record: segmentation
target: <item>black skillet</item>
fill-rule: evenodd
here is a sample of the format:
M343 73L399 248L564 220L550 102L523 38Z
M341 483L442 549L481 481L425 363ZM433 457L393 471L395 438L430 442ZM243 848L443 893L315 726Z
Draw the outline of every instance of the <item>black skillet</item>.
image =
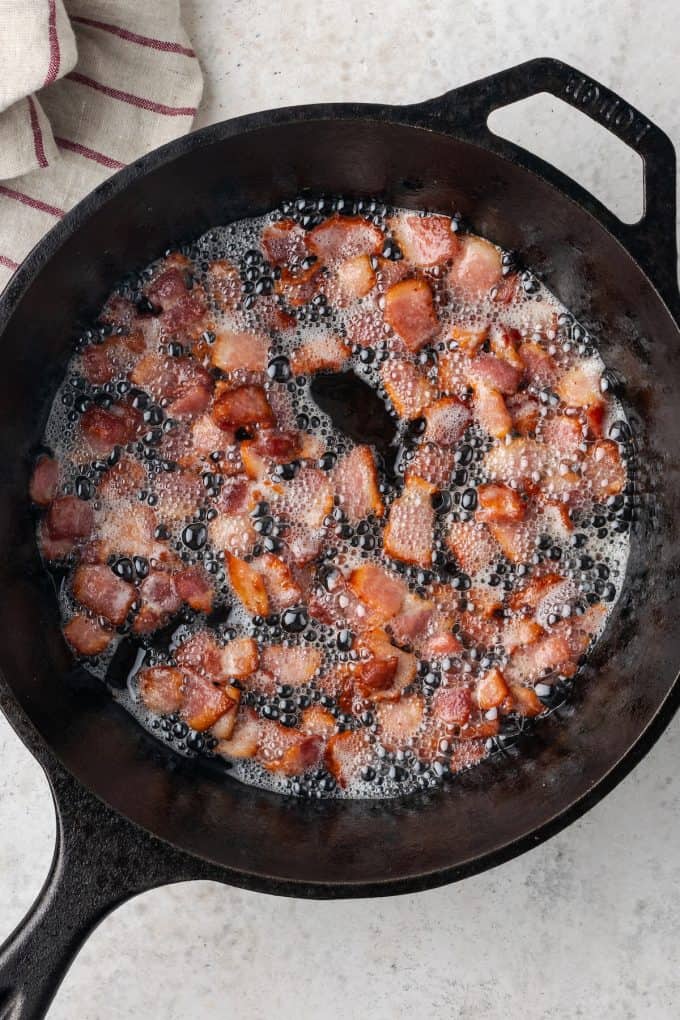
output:
M42 1018L74 954L94 926L114 907L141 891L166 883L200 878L283 895L324 898L371 896L421 890L472 875L536 845L582 814L628 773L666 726L678 704L680 560L675 509L680 503L680 299L676 277L675 152L666 136L612 92L558 61L540 58L415 106L325 105L273 110L212 126L161 148L115 176L80 203L32 252L0 299L3 360L0 376L0 535L1 703L7 717L48 774L57 812L57 843L51 872L35 906L0 951L0 1017ZM483 764L442 791L390 802L301 802L258 791L179 758L145 732L73 663L61 637L53 591L38 562L27 488L32 455L77 329L95 314L114 282L176 241L198 235L213 224L262 213L303 190L383 197L395 205L461 212L476 230L520 254L602 342L604 357L626 377L625 399L638 443L640 508L626 588L597 657L578 686L576 708L543 724L523 757ZM554 168L489 132L485 123L492 110L545 90L579 108L636 150L645 160L645 213L638 225L625 226L589 194Z

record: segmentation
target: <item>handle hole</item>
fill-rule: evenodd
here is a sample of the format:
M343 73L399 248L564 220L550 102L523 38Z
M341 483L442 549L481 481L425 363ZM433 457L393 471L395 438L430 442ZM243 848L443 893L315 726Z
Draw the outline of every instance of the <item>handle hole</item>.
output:
M626 224L638 223L644 211L643 161L637 153L609 131L561 100L547 93L540 93L492 112L487 125L496 134L519 145L555 166L586 188Z

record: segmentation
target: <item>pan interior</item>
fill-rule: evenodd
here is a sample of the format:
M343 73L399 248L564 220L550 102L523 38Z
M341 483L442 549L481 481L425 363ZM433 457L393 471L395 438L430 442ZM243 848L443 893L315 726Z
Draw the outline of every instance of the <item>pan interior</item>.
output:
M234 134L228 125L207 129L176 158L81 206L73 229L20 297L5 329L0 392L2 499L0 503L0 610L4 624L0 668L25 711L65 765L87 787L127 817L175 845L259 880L330 885L342 888L442 873L452 877L554 818L593 788L622 758L647 727L672 689L680 656L678 536L672 510L680 502L678 391L680 345L677 327L648 280L621 247L586 211L529 171L467 141L367 116L350 118L293 120ZM119 278L177 242L197 236L212 225L262 213L302 191L382 197L393 205L462 213L476 232L517 251L597 338L604 360L626 377L625 403L639 446L640 519L632 537L628 582L597 655L580 686L574 710L544 723L522 757L504 762L488 762L457 779L446 791L391 802L291 801L241 784L180 759L141 730L83 670L75 669L60 634L56 599L39 563L27 490L30 467L52 397L76 336Z

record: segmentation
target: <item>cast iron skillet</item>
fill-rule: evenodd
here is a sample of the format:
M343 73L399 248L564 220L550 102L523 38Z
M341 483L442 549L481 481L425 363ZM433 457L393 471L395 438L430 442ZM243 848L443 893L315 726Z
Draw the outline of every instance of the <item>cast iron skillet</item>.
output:
M492 867L539 843L582 814L624 777L664 729L679 703L680 577L675 507L680 504L680 344L675 232L675 153L666 135L610 91L556 60L534 60L416 106L325 105L273 110L218 124L167 145L114 176L77 206L32 252L0 299L3 360L0 381L0 532L1 706L48 776L57 809L57 844L50 874L34 908L0 951L0 1017L42 1018L69 964L89 932L114 907L146 888L198 877L282 895L327 898L383 895L431 888ZM627 377L626 402L639 447L640 506L626 590L609 626L598 661L590 666L579 689L577 708L541 725L526 754L516 760L485 763L440 792L389 802L320 802L312 805L249 788L180 758L148 736L84 671L75 669L59 630L55 598L38 560L27 488L32 456L76 331L95 314L114 282L133 267L141 267L175 241L196 236L213 224L261 213L303 190L383 197L396 205L462 212L477 231L520 253L577 316L602 339L604 358ZM489 132L486 117L496 108L544 90L569 102L623 139L645 159L645 214L638 224L628 227L559 171Z

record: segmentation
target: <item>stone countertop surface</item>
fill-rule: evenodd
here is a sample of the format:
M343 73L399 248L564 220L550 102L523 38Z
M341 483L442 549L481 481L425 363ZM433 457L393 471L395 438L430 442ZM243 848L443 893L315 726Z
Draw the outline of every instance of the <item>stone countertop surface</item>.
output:
M321 903L280 899L202 882L154 890L122 906L97 929L75 962L50 1009L49 1020L211 1020L215 1018L298 1020L394 1020L435 1016L492 1020L675 1018L680 1015L680 718L676 718L642 764L596 808L557 837L504 866L445 889L382 900ZM533 56L558 56L612 87L680 142L676 0L578 0L568 5L551 0L392 3L291 0L184 0L185 21L205 71L206 87L197 125L260 109L316 101L415 102ZM0 933L8 933L26 911L48 872L55 825L49 792L42 772L4 721L0 718ZM576 113L543 96L530 109L502 114L504 132L565 169L630 220L641 210L640 161Z

